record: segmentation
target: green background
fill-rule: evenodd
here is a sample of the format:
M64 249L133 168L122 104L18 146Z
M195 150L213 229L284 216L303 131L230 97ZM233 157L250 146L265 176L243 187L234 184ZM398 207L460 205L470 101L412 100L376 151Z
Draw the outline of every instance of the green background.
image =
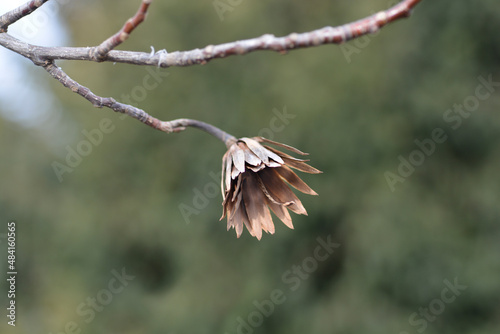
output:
M272 138L310 153L311 164L325 172L319 175L300 175L320 196L299 195L310 216L293 216L295 230L289 230L275 218L276 234L257 240L245 232L239 240L219 219L222 211L219 185L210 175L218 174L225 148L219 141L193 128L170 136L106 109L96 109L33 66L32 75L44 78L64 107L64 122L77 124L75 138L64 143L75 150L84 138L81 131L98 129L102 119L109 118L114 128L60 183L52 167L53 161L65 162L66 148L53 152L32 132L0 118L0 218L2 234L9 220L17 221L17 327L8 327L2 305L1 333L210 333L498 333L500 329L500 172L500 86L465 118L453 112L454 122L443 119L449 108L473 100L481 77L500 82L500 8L497 0L459 1L422 1L410 18L385 27L380 33L342 46L330 45L294 51L284 55L266 51L214 61L202 66L162 69L168 76L143 99L134 99L134 105L163 120L188 117L207 121L238 137L259 135L275 124ZM289 1L234 1L234 8L220 19L211 1L153 1L148 18L119 49L149 52L151 46L173 52L273 33L277 36L347 23L388 7L388 1ZM73 2L60 6L73 46L96 45L115 32L137 9L139 0ZM142 87L147 68L122 64L75 62L58 62L69 75L98 94L118 99ZM414 171L391 189L385 173L397 173L402 159L419 156L416 140L429 142L435 129L443 129L445 137ZM115 271L123 270L134 278L90 319L76 311L89 298L103 298ZM323 262L313 259L319 238L339 244ZM186 221L178 206L198 207ZM467 286L454 297L446 282ZM285 110L295 118L276 120L276 112ZM7 281L1 280L0 300L6 300ZM273 293L283 292L278 304L268 305ZM308 275L289 271L304 264ZM1 256L2 272L6 272L6 256ZM427 320L419 312L430 308ZM4 234L0 248L6 254ZM255 304L268 306L260 312ZM194 197L200 191L205 200Z

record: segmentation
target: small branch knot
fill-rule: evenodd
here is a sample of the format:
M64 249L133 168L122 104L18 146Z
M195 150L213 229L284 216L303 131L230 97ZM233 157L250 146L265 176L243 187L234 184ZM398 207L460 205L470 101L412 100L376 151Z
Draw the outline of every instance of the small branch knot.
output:
M90 59L97 62L102 62L106 60L107 56L106 54L102 54L102 52L100 52L99 47L91 47L89 50L88 54Z

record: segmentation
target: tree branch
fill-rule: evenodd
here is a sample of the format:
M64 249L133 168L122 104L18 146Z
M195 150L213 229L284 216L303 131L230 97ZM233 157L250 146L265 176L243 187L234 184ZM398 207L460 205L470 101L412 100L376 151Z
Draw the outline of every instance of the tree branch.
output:
M283 37L277 37L268 34L260 37L217 45L209 45L202 49L198 49L168 53L166 51L153 54L138 52L112 50L126 40L130 34L145 18L152 0L143 0L136 14L126 22L122 28L115 34L96 47L79 48L71 47L47 47L32 45L17 39L6 33L8 26L37 9L49 0L32 0L27 3L5 14L0 17L0 45L31 60L36 65L41 66L54 78L66 87L91 102L93 106L100 108L106 107L134 118L155 129L168 133L179 132L188 127L194 127L205 131L219 139L227 145L235 140L233 136L209 124L200 121L189 119L181 119L170 121L162 121L150 115L141 109L118 102L112 98L106 98L98 96L89 89L71 78L60 68L54 64L54 60L81 60L102 62L106 61L163 67L180 66L188 66L198 64L204 64L213 59L222 58L233 55L241 55L260 50L268 50L283 53L294 49L311 47L326 44L339 44L379 30L386 25L399 19L409 16L411 11L421 0L404 0L389 9L370 16L361 20L336 27L327 27L309 32L299 34L293 33Z
M42 66L50 75L64 86L74 92L91 102L93 106L99 108L106 107L116 112L122 113L134 118L155 129L168 133L179 132L184 130L188 127L194 127L202 130L210 134L219 139L226 144L228 141L235 140L235 137L212 125L200 121L189 119L180 119L169 121L162 121L150 115L143 110L126 104L120 103L113 99L108 97L104 98L96 95L88 88L71 79L63 70L52 63L47 63Z
M149 53L128 51L109 51L104 60L112 62L140 65L158 66L165 68L175 66L189 66L199 64L206 64L209 60L235 55L241 55L260 50L276 51L282 53L295 49L312 47L327 44L340 44L377 31L388 24L410 15L411 11L421 0L405 0L387 10L372 15L361 20L336 27L326 27L309 32L301 33L293 33L283 37L278 37L268 34L256 38L215 45L209 45L202 49L197 49L186 51L178 51L169 53L159 52L153 55ZM44 60L68 60L103 61L97 52L93 51L95 47L80 48L66 47L45 47L32 45L25 43L5 34L0 34L0 45L1 45L34 61ZM117 35L123 33L123 28ZM141 8L145 5L143 1Z
M43 5L43 4L49 0L32 0L27 3L19 7L0 16L0 33L6 33L8 26L14 23L20 19L30 14L37 9Z

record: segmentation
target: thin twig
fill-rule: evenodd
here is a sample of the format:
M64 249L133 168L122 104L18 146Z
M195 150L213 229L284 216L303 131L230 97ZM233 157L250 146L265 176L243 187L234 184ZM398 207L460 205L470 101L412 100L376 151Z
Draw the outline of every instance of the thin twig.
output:
M49 0L32 0L0 16L0 33L3 33L7 31L8 26L14 23L20 19L30 14L37 9L43 5L43 4Z
M103 42L97 47L91 51L90 55L98 61L104 61L108 53L126 40L129 36L132 31L141 23L146 19L147 12L152 0L143 0L136 14L126 22L122 28L114 35L109 38Z
M210 124L196 120L190 119L178 119L169 122L174 129L180 129L179 131L184 129L187 127L193 127L204 131L208 133L217 138L226 144L236 141L235 137L216 127Z
M52 63L48 63L42 66L52 77L71 90L91 102L93 106L99 108L106 107L111 109L116 112L123 113L138 120L147 125L154 128L168 133L175 132L175 129L167 122L161 121L151 116L141 109L118 102L112 98L106 98L98 96L95 94L88 88L80 84L76 81L72 79L59 67Z
M377 31L388 24L410 15L411 11L421 0L405 0L385 11L380 12L358 21L350 23L337 27L327 27L313 31L299 34L293 33L283 37L277 37L268 34L260 37L217 45L209 45L202 49L196 49L188 51L178 51L169 53L159 52L153 55L149 53L128 51L119 51L113 50L108 53L105 61L162 67L183 66L189 66L199 64L204 64L213 59L222 58L233 55L243 55L254 51L265 50L275 51L283 53L294 49L312 47L327 44L339 44ZM49 47L30 45L5 34L0 34L0 45L5 47L34 61L63 59L70 60L101 61L91 55L93 48Z

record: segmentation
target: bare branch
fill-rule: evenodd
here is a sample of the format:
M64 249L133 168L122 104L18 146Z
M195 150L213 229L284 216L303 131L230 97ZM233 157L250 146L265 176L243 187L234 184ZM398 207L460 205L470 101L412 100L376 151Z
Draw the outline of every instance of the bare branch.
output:
M93 106L100 108L105 107L109 108L116 112L123 113L155 129L168 133L183 131L187 127L193 127L206 131L226 143L236 140L233 136L209 124L200 121L188 119L181 119L170 121L162 121L150 115L141 109L118 102L112 98L106 98L98 96L71 78L60 68L53 64L55 60L111 61L139 65L151 65L165 67L204 64L213 59L226 57L232 55L241 55L260 50L268 50L283 53L294 49L311 47L326 44L339 44L379 30L386 25L399 19L409 16L411 11L421 0L404 0L391 8L361 20L337 27L327 27L313 31L299 34L295 33L282 37L276 37L272 35L266 35L256 38L217 45L210 45L202 49L196 49L189 51L178 51L170 53L162 52L154 54L139 52L111 50L128 38L131 32L144 20L152 0L142 0L141 5L135 16L128 20L120 31L96 47L79 48L67 47L47 47L31 45L15 38L6 33L7 26L34 11L48 0L33 0L28 3L10 12L0 16L0 45L29 59L35 64L41 66L54 78L71 90L91 102Z
M188 127L194 127L202 130L216 137L225 143L236 139L233 136L212 125L197 120L189 119L180 119L169 121L162 121L150 115L143 110L135 107L118 102L112 98L106 98L98 96L92 92L89 88L85 87L69 77L63 70L52 63L47 63L42 66L51 76L67 88L91 102L93 106L99 108L106 107L116 112L122 113L134 118L155 129L168 133L179 132L184 130Z
M170 133L175 131L168 122L161 121L151 116L141 109L128 105L120 103L112 98L104 98L96 95L88 88L79 84L76 80L71 79L61 68L50 62L41 66L55 79L75 93L83 97L92 103L93 106L98 108L107 107L117 112L126 114L146 124L147 125L164 132Z
M411 11L421 0L405 0L385 11L382 11L361 20L337 27L327 27L313 31L299 34L293 33L283 37L276 37L272 35L264 35L260 37L217 45L209 45L202 49L196 49L188 51L178 51L170 53L160 52L153 55L144 52L118 51L113 50L108 53L105 61L162 67L183 66L189 66L199 64L204 64L213 59L236 55L241 55L260 50L268 50L283 53L294 49L312 47L327 44L339 44L377 31L388 24L410 15ZM71 60L99 61L91 55L93 48L45 47L30 45L5 34L0 34L0 45L1 45L34 61L63 59Z
M168 122L172 124L173 129L183 130L187 127L193 127L204 131L208 133L217 138L226 144L226 146L231 142L235 141L236 139L235 137L216 127L210 124L196 120L190 119L178 119Z
M143 0L136 14L126 22L120 31L106 40L93 50L90 54L98 61L104 61L108 53L127 39L132 31L141 23L145 20L147 12L152 0Z
M0 16L0 33L3 33L7 31L8 26L14 23L20 19L30 14L37 9L43 5L43 4L49 0L32 0L27 3L15 9Z

